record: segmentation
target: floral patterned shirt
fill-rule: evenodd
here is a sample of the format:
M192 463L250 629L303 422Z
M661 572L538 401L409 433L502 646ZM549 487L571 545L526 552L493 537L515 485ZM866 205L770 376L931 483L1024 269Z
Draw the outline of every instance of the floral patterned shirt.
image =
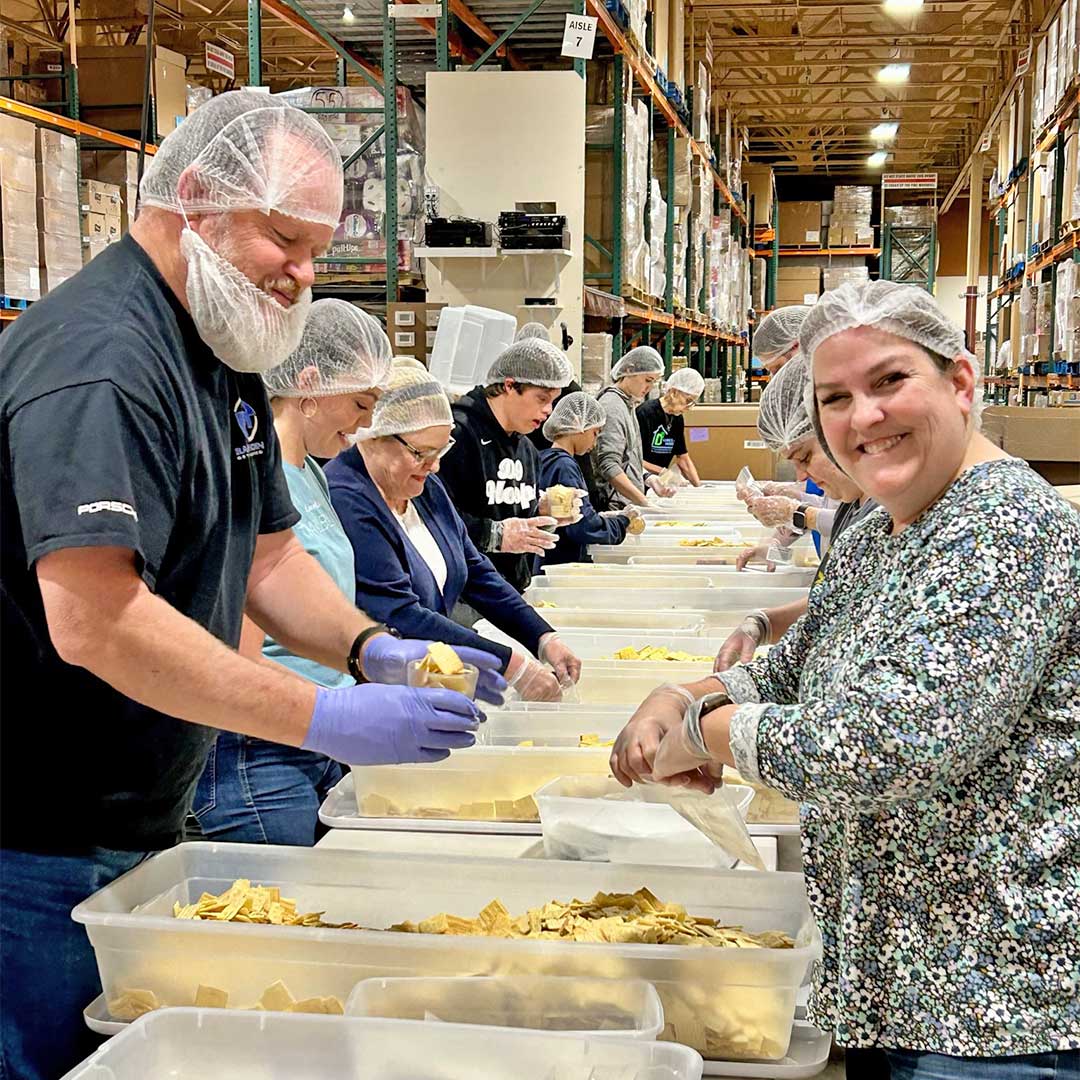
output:
M1022 461L1007 458L973 466L916 522L893 537L888 513L879 509L846 532L834 549L824 580L811 593L807 613L766 656L720 675L737 709L731 721L731 748L740 772L804 803L803 854L808 895L825 941L825 960L815 979L810 1015L843 1045L919 1049L960 1056L1001 1056L1080 1048L1080 515Z

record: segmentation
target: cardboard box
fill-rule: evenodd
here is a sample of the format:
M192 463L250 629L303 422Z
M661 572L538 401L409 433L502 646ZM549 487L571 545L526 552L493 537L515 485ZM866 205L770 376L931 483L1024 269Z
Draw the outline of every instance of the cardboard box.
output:
M0 145L0 186L8 190L19 190L37 197L37 167L33 155L28 156Z
M138 152L122 150L83 151L81 157L82 175L87 178L122 187L137 184L138 162ZM148 155L146 165L150 159Z
M41 296L39 267L35 264L31 265L21 260L0 256L0 294L17 299L36 300Z
M113 130L137 132L140 126L143 91L145 51L142 45L130 46L80 46L78 51L80 74L80 103L87 121ZM158 46L155 55L152 90L159 138L169 133L186 114L186 61L182 54Z
M990 406L983 411L982 431L987 438L1011 455L1025 459L1042 475L1052 483L1059 484L1080 482L1080 409L1070 407L1044 408L1006 406Z
M821 246L822 213L822 202L780 202L779 207L779 238L781 246Z
M771 225L773 200L773 171L771 167L759 165L743 165L743 180L748 184L748 197L754 200L754 219L751 225Z
M734 480L745 464L757 479L770 479L774 477L774 455L763 443L757 430L758 407L749 405L730 405L697 405L688 417L685 432L688 450L702 479L715 480Z
M42 198L37 201L37 219L39 229L44 233L71 237L77 240L81 236L80 225L80 212L77 204L53 199Z
M72 137L46 128L37 128L36 160L43 170L59 169L72 173L76 173L79 163L79 158L76 140Z
M776 307L806 304L813 305L820 294L821 284L821 268L816 266L780 266L777 271L776 290Z
M84 212L80 215L82 236L90 240L98 240L105 239L107 235L107 220L103 214L92 212Z
M392 303L387 305L387 331L395 355L409 355L427 364L434 343L435 334L441 312L447 304L432 302Z
M36 154L36 126L32 123L6 113L0 113L0 148L10 151L21 156L34 159Z
M83 243L82 256L84 265L108 247L108 242L103 238L88 240L84 239Z
M110 214L120 215L120 186L93 180L84 180L79 183L79 196L80 204L86 211L105 215Z

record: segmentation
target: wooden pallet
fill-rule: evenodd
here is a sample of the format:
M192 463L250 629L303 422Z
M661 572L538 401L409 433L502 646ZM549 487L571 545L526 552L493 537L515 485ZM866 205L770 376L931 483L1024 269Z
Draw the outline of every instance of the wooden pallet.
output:
M623 285L622 290L622 297L632 301L643 306L658 309L663 309L663 301L650 295L643 290L633 286Z
M805 251L820 251L824 254L828 249L823 248L820 242L811 244L801 243L803 244L786 242L781 238L780 245L781 249L787 249Z
M316 273L315 287L338 285L374 285L385 284L386 274L384 269L361 273L336 273L324 272ZM399 287L416 287L423 288L425 283L422 275L415 273L407 273L401 272L398 276Z
M1080 231L1080 218L1076 218L1062 223L1060 230L1060 239L1064 240Z

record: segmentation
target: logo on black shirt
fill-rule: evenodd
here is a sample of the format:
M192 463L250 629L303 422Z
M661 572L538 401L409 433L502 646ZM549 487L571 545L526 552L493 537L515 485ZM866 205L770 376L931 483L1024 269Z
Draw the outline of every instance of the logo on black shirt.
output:
M252 442L259 428L259 419L256 410L238 397L233 409L234 417L247 445L234 447L234 454L237 461L244 461L262 454L265 448L264 441Z

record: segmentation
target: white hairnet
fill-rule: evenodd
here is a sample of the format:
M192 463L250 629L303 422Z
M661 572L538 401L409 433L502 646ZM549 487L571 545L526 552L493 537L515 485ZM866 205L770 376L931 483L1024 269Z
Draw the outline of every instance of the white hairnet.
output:
M757 425L759 434L772 451L785 453L807 438L815 436L815 429L806 405L806 390L810 382L804 357L798 354L770 379L761 395Z
M299 346L284 363L262 375L270 397L314 397L366 391L386 385L392 359L390 343L378 320L354 305L339 299L328 298L316 301L311 305ZM311 369L315 371L302 379L300 374Z
M519 341L530 338L538 338L550 340L550 334L548 328L542 324L537 322L529 322L522 326L517 332L515 337L515 341Z
M297 219L334 226L339 222L343 199L343 173L340 153L316 119L266 94L248 90L238 90L216 96L204 104L164 139L148 166L140 186L141 204L188 215L248 210L276 211ZM183 199L179 194L180 179L188 171L188 178Z
M683 368L673 373L664 384L664 391L676 390L696 399L704 393L705 383L703 376L697 371L691 368Z
M595 428L602 428L606 422L606 413L594 398L583 392L575 392L562 397L543 426L543 434L550 442L560 436L570 434L579 434Z
M412 358L395 358L391 366L387 387L374 409L370 428L357 430L358 442L397 434L402 435L440 425L454 425L449 399L438 380Z
M950 361L962 355L971 362L975 378L975 393L972 412L973 426L978 429L981 410L981 366L966 348L963 330L950 321L931 295L917 286L881 280L859 283L848 283L823 295L804 321L800 336L800 348L807 361L808 380L806 391L807 408L822 446L829 450L820 426L814 387L814 355L824 342L835 335L854 328L868 327L883 331L915 344Z
M753 337L753 351L758 357L767 358L781 355L791 350L799 341L801 327L812 308L801 305L795 305L781 308L767 314L755 331Z
M612 369L611 374L612 380L617 381L624 377L639 374L662 374L664 369L664 362L658 351L650 346L638 346L625 354Z
M524 384L547 388L565 388L573 378L573 371L564 353L549 340L536 337L530 337L517 340L503 351L493 363L487 375L486 385L491 386L508 379Z

